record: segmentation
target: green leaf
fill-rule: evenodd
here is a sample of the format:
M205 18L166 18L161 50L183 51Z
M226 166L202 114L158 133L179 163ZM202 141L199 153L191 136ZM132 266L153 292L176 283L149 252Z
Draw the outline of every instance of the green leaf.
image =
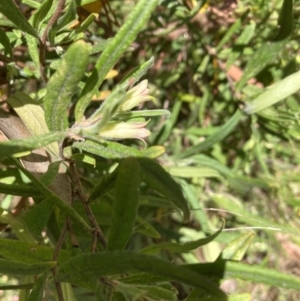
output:
M3 46L4 47L4 51L5 55L9 55L12 59L13 56L12 49L9 39L4 30L0 27L0 42Z
M31 243L35 242L35 241L32 236L27 230L24 224L20 219L19 217L16 217L11 214L6 212L6 214L2 214L0 217L0 222L3 224L8 224L12 228L13 232L19 240L25 241L26 242ZM3 211L2 209L2 211L1 214Z
M114 171L108 175L103 176L100 181L100 183L95 186L90 195L88 199L89 202L92 202L97 199L101 199L101 197L114 187L116 182L117 174L117 170Z
M138 215L136 219L139 224L134 228L135 231L140 233L149 237L156 238L156 239L161 238L161 236L159 232L149 223L145 220L139 216Z
M37 33L24 16L21 12L20 10L12 0L0 0L0 12L4 15L12 22L21 30L35 37L38 37Z
M154 286L144 285L146 286L140 285L139 288L144 289L147 291L147 296L151 297L155 299L167 301L176 301L178 300L177 296L177 292L175 288L170 285L168 285L170 287L166 288L167 285L161 286Z
M220 194L211 194L210 199L223 209L231 212L235 215L238 220L244 221L248 225L255 226L253 227L261 226L263 229L268 230L287 231L285 232L297 234L292 226L288 224L280 224L273 221L269 218L264 218L258 215L254 215L253 213L248 211L243 205L238 203L234 197L229 197L229 195L224 196Z
M145 149L141 150L143 158L144 157L148 157L146 158L154 159L160 156L165 153L165 148L162 146L156 145L158 146L152 146Z
M125 112L119 113L116 114L116 118L120 119L127 120L131 118L135 118L154 117L161 116L165 115L170 116L170 112L168 110L158 109L156 110L147 110L137 111L139 110Z
M74 0L70 0L67 2L68 4L63 15L59 18L55 24L53 25L48 34L50 43L53 44L55 44L55 37L58 31L67 25L71 22L75 20L76 20L76 7L77 9L76 1Z
M22 120L28 130L30 131L33 136L41 135L45 135L49 133L49 129L48 128L45 120L44 111L41 106L36 103L30 96L22 92L16 92L14 96L9 97L8 102L13 108L17 113ZM51 152L54 156L59 157L59 151L57 143L53 143L47 147Z
M107 159L120 159L128 157L142 157L143 153L135 148L124 145L121 144L116 142L111 141L107 141L100 143L99 141L98 143L87 140L88 141L81 142L77 142L73 143L73 146L78 149L99 156L103 157Z
M144 272L140 272L142 273L137 273L120 278L119 281L130 284L151 284L155 283L164 282L168 281L168 278L166 277L156 275Z
M52 260L52 257L54 252L54 248L52 248L38 244L34 243L29 243L22 241L17 240L7 239L0 238L0 255L14 262L22 263L28 265L36 264L44 262L48 262ZM64 262L72 255L71 251L61 250L58 258L58 262Z
M140 170L139 164L135 158L127 158L120 163L116 180L115 189L115 198L113 208L112 220L108 236L107 247L108 250L120 250L124 249L132 233L134 223L136 218L139 199Z
M88 15L86 19L74 30L76 31L71 32L70 37L70 39L75 39L76 41L76 35L83 32L88 29L89 26L94 22L97 17L97 14L91 13L93 14ZM95 48L93 47L97 45L94 45L92 47L93 50ZM90 54L92 54L92 50L91 50Z
M164 195L175 204L178 208L182 210L184 215L184 219L188 220L190 216L189 208L187 202L184 197L181 187L175 181L159 164L152 160L145 158L138 158L138 161L141 167L141 175L144 182L152 188Z
M25 36L27 43L28 51L31 58L37 69L38 68L40 67L39 55L38 42L37 38L34 37L28 34L25 34Z
M254 232L248 232L246 233L241 235L229 243L223 250L218 259L229 260L241 261L243 258L247 250L251 244L254 238L255 234Z
M233 35L241 28L242 24L242 18L239 18L227 29L225 34L221 40L218 44L215 50L217 52L219 52L224 46L226 44L231 40L233 39ZM245 14L248 14L250 10L247 10ZM245 16L244 17L245 19Z
M244 110L248 114L252 114L260 111L269 107L286 98L296 92L300 89L300 71L292 74L278 82L266 88L264 92L262 93L256 98L251 102L246 103Z
M54 206L52 202L47 199L37 204L29 211L25 213L22 217L22 219L27 228L33 235L33 236L37 238L37 240L41 240L41 233L44 228L45 228L52 213L54 209Z
M288 38L292 33L294 26L293 4L293 0L284 0L282 4L282 6L279 17L278 22L279 33L275 39L277 41L284 40Z
M231 261L219 261L219 260L213 263L197 264L188 265L184 267L187 268L202 275L206 275L212 277L216 277L219 279L236 279L236 278L253 282L254 283L264 284L287 289L294 289L299 291L300 283L300 278L296 276L284 273L276 270L263 267L256 265L251 266L243 263Z
M97 43L93 45L91 50L90 54L95 54L103 51L113 39L114 38L109 38L105 40L101 40Z
M223 140L224 139L232 132L239 122L242 116L242 112L238 109L233 116L222 126L211 135L204 141L185 150L176 156L179 159L185 158L198 153L203 152L210 148L215 144Z
M71 102L72 96L84 74L87 67L89 56L89 45L82 41L77 41L70 46L62 59L60 67L49 80L47 87L47 93L44 100L45 115L47 124L50 130L66 130L68 127L67 109Z
M44 185L48 186L53 182L59 171L60 164L62 164L62 162L60 161L56 161L49 164L48 167L47 171L43 174L41 176L39 179Z
M172 253L173 252L181 253L188 252L195 249L199 247L207 244L215 239L222 231L224 227L225 223L223 220L223 224L221 228L212 235L198 240L181 244L177 243L169 242L160 243L160 244L151 245L142 249L141 252L145 253L146 254L152 254L160 252L161 250L165 250Z
M0 193L4 194L22 196L33 197L33 198L37 197L41 197L41 193L34 187L30 185L26 184L10 184L0 183Z
M140 0L135 6L130 15L126 19L125 23L118 31L116 35L105 48L97 62L94 69L83 90L80 98L76 106L75 115L76 122L79 123L84 119L84 113L92 97L104 80L106 75L113 67L131 44L147 22L158 3L160 0Z
M39 7L33 14L31 18L33 28L34 27L38 32L41 25L48 13L52 5L53 0L45 0L47 1L43 1ZM29 47L29 44L28 45Z
M131 87L140 80L141 77L145 75L148 70L150 69L154 62L154 58L152 56L151 58L140 66L137 67L133 69L130 73L126 75L126 77L122 79L121 83L127 83L125 84L129 87ZM166 111L165 109L164 111Z
M37 275L49 270L55 266L56 262L47 262L29 265L23 264L22 263L4 259L0 259L0 272L1 274L12 275Z
M138 286L135 286L122 283L118 283L115 287L116 292L118 292L122 293L126 300L139 301L137 300L143 299L143 296L145 296L147 292L147 291L143 289Z
M217 178L222 179L222 177L220 173L215 169L209 167L195 166L172 166L167 169L170 174L175 177L186 178L195 178L199 177L208 178Z
M198 274L192 272L181 266L176 266L168 262L152 256L138 253L133 251L103 251L105 252L90 254L83 254L69 260L59 268L56 280L66 282L66 281L73 282L82 277L82 275L90 277L100 277L108 275L113 275L124 274L143 271L157 275L168 277L171 279L182 282L189 285L203 289L213 296L226 296L218 287L215 283Z
M49 273L47 272L44 273L38 277L37 281L36 281L30 294L26 301L42 301L43 299L43 294L45 287L47 278L48 278Z
M35 283L25 283L27 284L14 285L10 285L0 286L0 290L11 290L28 289L32 289L34 284Z
M282 6L280 16L278 22L278 26L280 29L279 33L274 41L268 41L263 43L260 48L253 53L253 55L249 58L242 77L237 85L236 89L239 90L245 85L248 80L256 75L268 65L278 54L282 48L286 45L287 41L293 30L293 0L284 0Z
M4 142L0 142L0 158L8 157L18 153L24 152L25 151L37 149L41 147L46 146L52 143L60 140L64 138L66 134L61 132L53 132L46 134L37 136L29 137L31 138L21 139L11 140Z

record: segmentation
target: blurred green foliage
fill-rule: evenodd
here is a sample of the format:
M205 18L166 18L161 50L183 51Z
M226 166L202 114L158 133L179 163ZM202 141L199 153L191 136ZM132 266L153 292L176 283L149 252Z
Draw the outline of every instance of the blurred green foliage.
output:
M260 0L224 1L162 0L152 14L150 20L120 58L116 56L116 63L113 68L118 71L118 75L103 82L99 91L113 90L130 71L154 57L154 63L146 75L154 101L145 103L142 110L166 109L171 112L170 117L157 115L150 120L147 126L153 134L147 139L147 147L163 146L166 152L156 159L181 185L191 211L191 219L186 223L180 214L172 212L177 206L169 201L172 191L158 190L159 183L139 187L140 195L139 219L134 226L134 231L126 250L141 250L146 253L159 252L161 257L179 264L196 264L186 269L183 278L198 270L207 278L226 279L221 287L229 295L227 300L268 300L299 300L299 266L300 242L298 233L300 205L299 165L300 155L298 145L300 137L299 58L299 23L300 5L296 1ZM76 39L83 39L92 46L89 64L96 64L101 53L113 48L110 43L137 1L124 0L107 2L97 19L92 14L75 29L69 26L72 21L88 16L87 11L73 9L70 4L63 14L65 18L51 28L48 37L52 48L44 54L47 65L45 76L50 77L59 66L60 57ZM13 82L12 92L21 90L40 103L46 92L38 66L39 59L31 28L22 20L26 38L17 29L11 17L0 19L0 35L3 58L11 58L13 51L19 60L7 62L2 91L7 93L7 83ZM103 196L104 203L90 205L106 234L112 220L109 191L114 180L116 164L110 152L103 157L86 154L92 146L91 142L84 147L76 141L74 155L86 194L95 193L94 186L101 180L96 192ZM183 285L176 285L177 293L165 283L159 286L160 291L149 290L149 300L204 300L203 291L193 290L183 280ZM133 296L144 296L146 288L130 274L122 281L114 280L109 284L115 289L114 300L132 300ZM25 0L19 2L23 15L28 19L34 10L40 7L41 1ZM118 159L132 147L137 148L137 142L124 139L122 148L111 142L106 142L111 150L119 150ZM90 244L78 223L73 228L79 238L81 249L88 251ZM36 30L45 29L46 23L41 10L31 23ZM20 227L12 215L2 219L16 232ZM3 172L1 183L11 185L17 176ZM73 292L80 301L87 285L81 282ZM67 123L74 124L74 100L66 105L70 110ZM163 153L160 149L143 150L145 156L153 158ZM99 106L99 101L93 101L88 108L85 116L91 116ZM3 198L2 208L9 209L13 198L9 194ZM73 87L75 98L81 99L82 82ZM98 283L96 294L98 300L103 300L102 292L110 293ZM63 279L71 274L70 267L66 264L59 275ZM46 9L53 9L52 1L42 1ZM225 229L218 235L222 217L226 222ZM74 204L75 211L84 216L83 209ZM46 203L41 203L35 214L39 215ZM116 253L115 262L119 263L123 253ZM30 300L24 291L19 300ZM191 244L203 247L192 252ZM26 233L17 237L26 242ZM244 261L240 265L226 260ZM104 276L93 271L92 277ZM150 275L137 275L148 280ZM87 263L82 255L82 267ZM92 1L78 1L83 5ZM85 75L83 80L85 84L89 81ZM128 232L122 242L128 241ZM29 192L22 186L24 195ZM1 192L9 187L3 185ZM104 150L96 149L94 154ZM131 152L135 156L142 154ZM160 193L153 193L154 188ZM178 202L182 204L180 195Z

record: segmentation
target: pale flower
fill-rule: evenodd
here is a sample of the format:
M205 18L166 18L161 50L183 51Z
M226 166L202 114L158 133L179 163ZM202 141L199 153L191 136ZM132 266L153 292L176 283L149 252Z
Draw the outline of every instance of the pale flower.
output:
M145 127L148 122L108 122L99 132L99 136L105 139L111 140L130 139L130 138L135 139L139 139L143 140L143 138L147 137L152 133L147 129Z
M149 95L150 90L151 89L147 88L148 84L148 80L144 80L126 92L126 99L123 104L119 107L119 111L128 111L146 101L153 100L153 97Z

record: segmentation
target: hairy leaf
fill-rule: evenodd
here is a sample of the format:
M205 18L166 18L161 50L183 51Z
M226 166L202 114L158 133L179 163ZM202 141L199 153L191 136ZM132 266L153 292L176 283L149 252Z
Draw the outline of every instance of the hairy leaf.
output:
M135 158L127 158L120 163L116 180L115 191L115 198L113 206L112 220L109 232L107 246L107 250L120 250L124 249L131 235L136 217L139 200L140 169L138 162Z
M69 260L59 268L57 278L58 281L66 281L73 282L85 275L92 277L100 277L108 275L125 274L135 272L143 271L158 275L164 276L174 280L179 281L192 286L202 288L210 294L216 296L226 296L215 283L198 274L196 274L180 266L176 266L168 262L153 256L147 255L132 251L110 251L106 252L80 255Z
M47 124L50 130L66 130L68 126L67 109L71 102L72 96L84 74L87 67L89 55L89 45L82 41L77 41L71 45L63 57L59 68L50 79L47 86L47 93L44 100L45 115Z

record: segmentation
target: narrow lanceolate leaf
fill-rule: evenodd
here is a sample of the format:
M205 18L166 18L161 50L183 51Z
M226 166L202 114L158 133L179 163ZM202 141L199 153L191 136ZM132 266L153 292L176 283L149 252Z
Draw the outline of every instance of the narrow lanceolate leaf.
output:
M107 159L119 159L129 157L134 157L143 156L142 152L132 147L127 146L116 142L111 141L107 141L100 143L94 142L87 140L89 141L81 142L74 142L73 147L77 148L80 150L85 151L89 153L103 157Z
M10 184L0 183L0 193L4 194L22 196L33 197L33 198L37 197L41 197L41 193L34 187L30 185L26 184Z
M224 139L232 132L239 122L242 116L242 112L238 109L233 116L222 126L214 133L210 136L204 141L198 144L191 147L177 155L177 157L181 159L187 157L194 155L207 150L215 144L223 140Z
M294 25L293 16L293 0L284 0L282 6L280 16L278 22L278 26L280 30L276 38L272 41L267 41L263 43L259 49L257 49L249 59L244 71L243 75L237 86L237 90L240 90L246 83L249 79L255 76L262 70L270 63L271 63L285 45L291 34L293 30Z
M185 221L188 220L190 216L190 211L186 200L183 195L182 189L169 174L159 164L152 160L145 158L137 158L138 162L140 163L141 169L141 175L144 182L152 188L156 190L165 196L171 201L180 209L183 211Z
M54 133L50 133L25 139L18 139L0 143L0 158L9 157L15 154L40 148L41 147L45 146L57 141L61 140L66 136L65 133L59 132L52 132Z
M76 19L76 1L74 0L69 0L66 8L64 13L61 17L52 27L49 32L49 36L51 36L50 41L54 38L56 33L61 29Z
M192 286L200 288L212 295L222 297L226 296L213 281L209 280L201 275L193 272L181 266L176 266L168 262L153 256L147 255L132 251L107 251L99 253L79 255L62 264L58 271L57 279L56 280L64 282L68 281L72 283L75 282L84 275L97 278L108 275L127 274L137 272L147 272L156 275L164 276L174 280L179 281Z
M53 203L47 199L46 199L40 203L35 205L31 210L26 212L22 217L22 219L26 226L29 231L35 238L40 240L42 231L46 226L51 215L54 209Z
M252 232L248 232L246 233L241 235L229 243L225 248L220 255L218 259L229 260L241 261L243 258L247 250L251 244L256 233Z
M195 249L199 247L207 244L215 239L222 231L225 223L223 221L223 224L221 228L211 236L194 241L186 243L181 244L177 243L169 242L162 243L148 246L140 251L146 254L152 254L157 253L162 250L166 250L170 252L175 252L179 253L188 252Z
M300 283L300 278L296 276L288 274L268 268L257 266L259 265L253 265L253 266L238 262L218 260L218 261L212 263L198 264L191 264L184 267L187 268L197 273L218 279L236 279L236 278L249 281L256 283L264 284L287 289L294 289L299 291Z
M134 85L137 81L139 81L142 76L146 74L146 73L150 68L153 65L154 59L152 56L151 58L140 66L137 67L128 74L122 81L122 83L127 82L125 81L130 82L127 84L129 87Z
M136 111L131 111L119 113L117 113L116 118L121 119L137 118L146 117L153 117L166 115L167 117L171 115L170 112L171 111L160 109L156 110L143 110L139 111L135 110Z
M53 0L45 0L47 1L43 1L39 7L33 14L31 18L32 24L33 27L38 31L49 11L52 5Z
M161 238L161 236L159 232L149 223L145 220L139 216L137 216L137 219L138 225L134 227L135 232L138 232L142 234L156 239Z
M33 136L49 134L49 130L45 120L44 111L40 105L36 104L34 100L28 95L22 92L16 92L15 95L11 96L7 101L13 108L26 126L26 128L30 131ZM47 149L49 149L54 156L59 157L59 151L57 142L52 144L48 145Z
M42 301L43 299L43 294L45 287L46 281L48 277L49 273L48 272L44 272L37 280L34 285L32 290L29 296L26 300L27 301Z
M157 145L156 146L152 146L145 149L141 150L143 157L148 157L146 158L154 159L160 156L165 153L165 148L163 146Z
M54 249L46 246L41 245L34 243L29 243L22 241L17 240L7 239L0 238L0 255L14 262L22 263L27 265L31 265L39 263L51 261L53 255ZM59 252L58 262L63 262L67 260L71 255L71 251L61 250L60 254Z
M133 226L136 218L139 199L139 190L138 192L140 181L140 168L136 158L127 158L121 162L118 168L118 173L115 188L115 198L113 206L113 212L111 226L109 232L107 246L107 250L120 250L124 249L130 237L133 230Z
M102 177L100 183L95 186L90 195L88 201L91 202L97 199L99 199L115 186L116 181L117 177L117 169L110 174Z
M298 71L278 82L266 88L264 92L251 102L246 104L244 110L248 114L252 114L258 112L271 106L286 98L296 92L300 89L300 71Z
M56 262L47 262L29 265L23 264L22 263L4 259L0 259L0 272L1 274L10 275L36 275L44 272L48 270L49 270L55 266Z
M278 24L279 32L275 39L277 41L284 40L290 36L293 30L294 26L293 4L294 0L284 0L282 4L282 5L278 21Z
M25 36L27 44L29 54L32 60L35 65L36 68L39 68L39 54L38 43L38 39L28 34L25 34Z
M13 1L14 0L0 0L0 12L5 16L21 30L35 37L38 37L36 32L34 29L27 20L20 10Z
M67 109L71 102L72 96L84 74L88 63L89 53L89 46L82 41L78 41L70 46L62 59L60 67L49 80L47 87L47 93L44 100L45 115L47 124L50 130L66 130L68 127Z
M0 29L0 44L2 44L4 48L4 51L5 55L9 55L12 59L13 55L12 50L12 45L11 47L9 39L5 32L1 27Z
M94 70L89 78L78 102L76 107L75 114L76 122L79 123L83 120L85 110L90 102L90 100L104 80L106 75L113 67L117 62L121 56L136 38L138 34L146 24L152 13L160 0L139 0L130 15L126 19L124 24L113 39L105 48L97 62Z

